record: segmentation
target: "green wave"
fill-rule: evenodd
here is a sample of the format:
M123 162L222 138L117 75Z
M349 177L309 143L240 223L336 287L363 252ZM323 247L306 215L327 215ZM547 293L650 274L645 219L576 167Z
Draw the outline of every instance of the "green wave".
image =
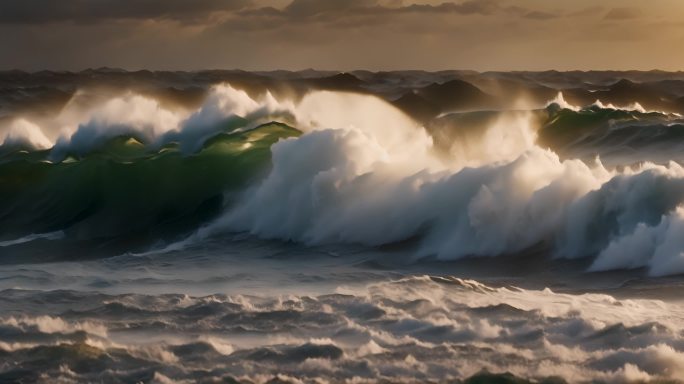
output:
M547 145L553 148L562 148L588 135L596 132L596 130L605 129L617 123L635 122L641 117L659 118L658 114L643 114L638 112L615 109L588 108L577 111L566 109L562 109L554 112L552 108L548 108L549 116L539 132L539 137L540 143Z
M244 132L221 133L206 141L200 151L190 155L182 154L177 143L168 144L157 150L151 150L138 138L131 136L115 137L83 156L69 155L59 163L49 162L49 151L31 151L24 148L6 148L0 155L0 229L0 239L6 239L29 233L39 233L65 229L79 238L97 238L139 233L171 234L191 228L219 213L228 193L241 189L252 179L266 172L270 164L270 146L281 139L300 135L300 131L281 123L272 122Z
M598 154L606 154L614 152L618 148L628 148L634 151L642 150L649 151L653 145L669 146L676 149L684 136L684 120L676 115L654 112L642 112L631 110L604 108L592 106L577 110L565 109L553 104L546 109L530 110L458 112L442 116L428 123L426 127L435 140L435 144L439 149L448 150L454 142L465 142L483 136L492 125L502 117L513 117L522 114L530 117L530 123L536 127L537 142L540 146L550 148L559 154L572 155L579 149L591 149Z
M577 111L552 107L547 108L548 118L539 131L539 142L555 149L562 149L572 145L601 145L609 149L611 145L621 145L631 141L630 145L638 146L655 141L666 142L673 139L681 138L680 127L684 121L677 115L658 112L641 112L634 110L603 108L594 105Z

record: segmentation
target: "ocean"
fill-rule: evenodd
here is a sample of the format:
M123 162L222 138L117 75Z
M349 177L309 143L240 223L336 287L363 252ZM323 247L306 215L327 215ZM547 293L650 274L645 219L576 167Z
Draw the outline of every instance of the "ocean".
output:
M684 305L680 293L684 280L684 155L684 79L681 74L657 72L516 73L424 72L353 73L212 71L179 73L101 69L74 73L0 72L0 223L0 382L188 383L193 382L284 383L526 383L596 383L681 382L684 378Z

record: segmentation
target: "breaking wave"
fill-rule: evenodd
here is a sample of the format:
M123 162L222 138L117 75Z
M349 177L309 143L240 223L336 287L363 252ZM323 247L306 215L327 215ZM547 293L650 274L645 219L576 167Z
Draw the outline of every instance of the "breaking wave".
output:
M70 110L68 105L52 126L43 128L25 118L12 122L0 151L1 190L0 225L13 229L0 236L4 241L47 232L63 231L65 236L86 239L127 235L194 232L185 243L231 232L247 232L265 238L289 240L310 244L355 243L373 246L417 240L416 258L431 257L444 260L515 253L542 244L553 258L596 258L589 270L644 268L652 275L684 273L684 243L679 240L684 198L684 170L677 162L677 140L684 126L678 115L646 110L638 106L620 108L599 103L582 108L569 105L560 96L543 109L492 112L466 112L441 115L423 127L383 100L373 96L327 91L311 91L299 99L280 100L268 93L256 98L225 84L214 88L199 111L168 110L152 99L130 93L86 109Z

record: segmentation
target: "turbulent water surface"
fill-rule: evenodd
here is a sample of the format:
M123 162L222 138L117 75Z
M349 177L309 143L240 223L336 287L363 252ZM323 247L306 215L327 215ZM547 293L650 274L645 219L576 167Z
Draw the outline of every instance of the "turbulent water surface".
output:
M322 73L128 73L104 69L76 74L1 72L0 140L0 381L15 382L446 382L679 382L684 380L684 302L680 299L684 270L684 121L680 73L503 73L417 72L332 74Z

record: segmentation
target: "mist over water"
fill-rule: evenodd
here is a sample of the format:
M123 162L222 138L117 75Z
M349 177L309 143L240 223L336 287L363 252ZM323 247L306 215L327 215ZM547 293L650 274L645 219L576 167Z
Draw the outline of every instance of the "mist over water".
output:
M559 378L568 382L638 382L684 378L681 329L684 310L676 293L684 266L684 169L680 164L683 121L677 111L645 108L637 99L624 105L606 100L574 106L562 92L538 102L523 99L473 108L447 108L420 119L415 105L377 93L311 88L304 92L256 91L225 83L211 85L199 106L172 102L131 90L88 99L81 90L52 115L18 112L0 124L0 198L0 289L4 289L0 319L0 378L42 380L58 376L65 381L148 382L198 381L218 378L262 383L277 377L285 382L346 381L437 382L508 374L531 380ZM411 93L429 100L431 89Z

